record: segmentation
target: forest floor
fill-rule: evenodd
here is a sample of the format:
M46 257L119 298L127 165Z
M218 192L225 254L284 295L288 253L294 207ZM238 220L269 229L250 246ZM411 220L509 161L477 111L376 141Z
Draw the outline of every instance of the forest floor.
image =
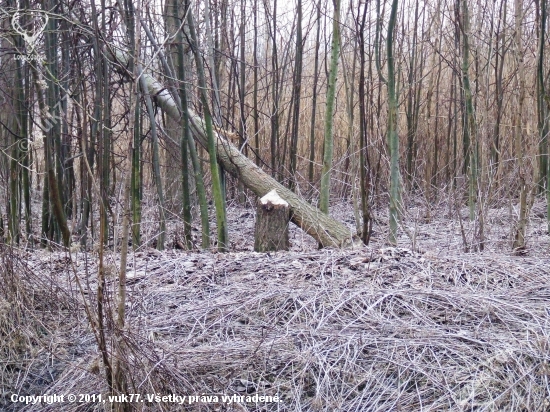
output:
M423 205L410 203L398 248L388 247L385 217L380 212L370 245L355 250L317 249L315 241L295 227L291 228L291 251L265 254L253 253L254 209L229 205L231 253L143 249L129 255L125 331L115 337L118 254L106 251L106 325L109 353L117 348L127 379L128 392L142 395L130 405L132 410L247 411L461 411L469 410L550 411L550 239L546 229L545 202L534 203L529 226L527 251L519 256L511 250L514 206L488 211L484 253L466 253L463 242L475 229L468 221L466 208L455 214L443 206L432 205L429 217ZM0 409L35 411L110 410L104 365L84 306L96 317L97 253L71 253L16 250L0 245L3 269L0 274ZM64 402L27 404L11 401L11 395L65 395ZM330 213L353 229L353 209L347 203L333 205ZM71 403L67 394L102 394L104 402L83 398ZM178 232L178 224L171 223L167 243L173 244Z

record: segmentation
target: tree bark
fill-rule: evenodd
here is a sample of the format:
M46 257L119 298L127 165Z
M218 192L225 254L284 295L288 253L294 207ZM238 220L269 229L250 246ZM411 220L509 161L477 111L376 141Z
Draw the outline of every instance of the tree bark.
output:
M255 243L254 250L257 252L264 252L285 250L289 250L289 235L288 231L289 215L289 206L287 202L279 196L275 190L273 190L260 199L257 210L255 230Z
M333 0L334 10L332 32L331 58L330 63L330 70L327 89L324 135L324 142L323 165L321 176L320 193L319 203L321 211L328 214L329 208L330 186L330 179L332 167L334 138L333 133L334 106L336 91L336 86L340 45L340 0Z
M315 50L314 71L312 103L312 107L310 129L309 165L308 166L308 181L311 189L314 185L313 179L314 175L315 147L315 124L316 114L318 81L319 77L319 57L321 16L321 5L319 0L316 6L317 10L316 25L317 25L316 34Z
M515 8L515 43L514 52L516 63L516 83L518 91L517 101L518 103L517 110L514 117L515 122L514 129L515 151L516 162L519 173L518 177L520 193L519 215L513 247L516 252L520 252L524 250L526 246L526 238L527 221L529 210L529 206L527 200L527 195L530 190L526 177L527 170L526 169L525 153L528 149L525 143L526 137L523 133L523 115L526 91L524 63L522 39L523 33L522 27L523 19L523 5L521 0L515 0L514 4Z
M298 0L297 9L296 49L295 58L295 68L293 90L293 97L294 103L292 117L292 127L290 149L290 175L289 188L294 191L297 184L297 179L296 175L297 165L298 138L300 119L300 104L301 94L302 72L303 41L302 30L302 0Z
M208 151L210 156L209 160L212 179L212 189L216 213L217 230L218 238L218 250L225 253L228 242L227 220L226 216L225 197L225 189L223 167L220 169L213 152L216 151L217 141L216 133L213 129L213 121L212 116L208 102L206 92L207 87L203 62L198 49L198 38L195 29L193 14L188 10L187 17L187 21L190 33L190 45L194 54L197 71L204 116L203 132L206 138L204 144ZM179 113L176 109L175 119L179 118ZM213 88L216 93L217 85L213 83ZM217 103L213 102L213 107L216 108ZM173 102L172 96L169 95ZM221 121L221 114L219 120Z
M380 32L381 21L380 4L380 0L378 0L376 5L377 9L377 19L375 41L375 57L377 70L381 83L387 84L388 92L388 106L387 137L390 154L390 188L389 211L389 224L390 230L388 242L393 245L397 245L397 237L398 221L400 206L400 182L399 159L398 114L398 100L396 86L393 44L393 32L395 28L398 0L393 0L388 25L386 42L387 64L387 80L382 74L380 58L380 45L381 41Z

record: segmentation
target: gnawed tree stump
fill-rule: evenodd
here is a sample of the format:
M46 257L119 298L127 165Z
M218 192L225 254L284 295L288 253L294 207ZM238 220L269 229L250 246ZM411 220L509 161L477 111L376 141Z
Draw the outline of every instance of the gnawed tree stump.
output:
M291 221L315 239L324 247L350 247L363 245L362 243L347 227L316 208L287 188L283 186L244 155L239 148L235 147L225 136L232 134L218 129L216 133L216 154L218 159L227 171L240 180L248 188L260 197L274 189L289 203ZM173 119L179 120L181 116L180 108L166 87L154 79L150 74L144 72L141 74L147 92L154 97L160 107ZM205 131L204 119L189 109L188 113L193 136L203 147L208 148L207 137ZM127 67L130 56L127 52L116 50L113 55L123 67Z
M289 211L289 204L279 196L276 190L272 190L261 198L257 210L255 229L255 243L254 250L257 252L263 252L285 250L289 250L289 222L290 218Z

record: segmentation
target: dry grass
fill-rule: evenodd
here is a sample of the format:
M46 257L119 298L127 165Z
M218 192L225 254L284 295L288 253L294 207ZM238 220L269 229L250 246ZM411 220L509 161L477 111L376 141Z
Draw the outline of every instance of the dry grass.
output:
M542 411L550 409L550 259L480 255L442 256L415 253L405 249L364 249L352 251L325 250L303 253L292 252L263 255L247 252L225 254L160 252L150 250L137 254L129 274L128 303L128 329L125 333L125 364L127 368L129 392L185 395L210 394L244 394L279 395L283 402L258 405L244 404L231 407L223 404L186 405L138 403L132 406L136 410L241 410L406 411L477 410ZM103 371L92 334L85 319L70 266L58 255L22 256L3 248L3 261L15 266L3 275L1 331L3 409L15 409L8 396L13 392L24 394L107 393ZM94 301L95 267L82 256L74 257L76 271L84 288L85 300ZM101 410L106 405L66 404L28 406L25 410ZM40 371L47 371L51 378L39 380ZM111 291L117 283L111 277L108 285Z
M41 394L53 382L60 371L70 363L73 354L69 353L74 343L84 331L83 327L85 320L79 312L80 305L70 289L60 287L56 279L55 265L49 273L34 272L26 263L26 254L17 252L0 243L0 387L1 391L0 406L1 410L10 410L9 396L13 393L32 394Z

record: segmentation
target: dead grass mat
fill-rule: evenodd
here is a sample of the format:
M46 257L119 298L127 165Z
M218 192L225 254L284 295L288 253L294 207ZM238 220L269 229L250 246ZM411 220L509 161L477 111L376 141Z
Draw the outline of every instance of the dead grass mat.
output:
M280 403L204 404L134 403L131 410L342 411L501 411L544 411L550 409L550 259L513 257L492 254L449 256L416 253L406 249L387 248L377 249L366 248L353 251L325 250L302 253L257 254L250 252L222 254L143 251L135 256L128 273L127 328L122 336L129 393L174 395L279 395ZM8 401L11 393L29 394L108 393L94 338L82 308L85 300L93 307L96 287L95 256L73 255L74 270L65 256L16 253L3 248L4 272L0 297L0 323L2 367L0 408L45 411L109 410L108 404L45 404L23 407ZM112 257L108 304L114 309L116 257ZM83 286L82 296L75 283L75 272ZM109 334L112 347L118 342Z

